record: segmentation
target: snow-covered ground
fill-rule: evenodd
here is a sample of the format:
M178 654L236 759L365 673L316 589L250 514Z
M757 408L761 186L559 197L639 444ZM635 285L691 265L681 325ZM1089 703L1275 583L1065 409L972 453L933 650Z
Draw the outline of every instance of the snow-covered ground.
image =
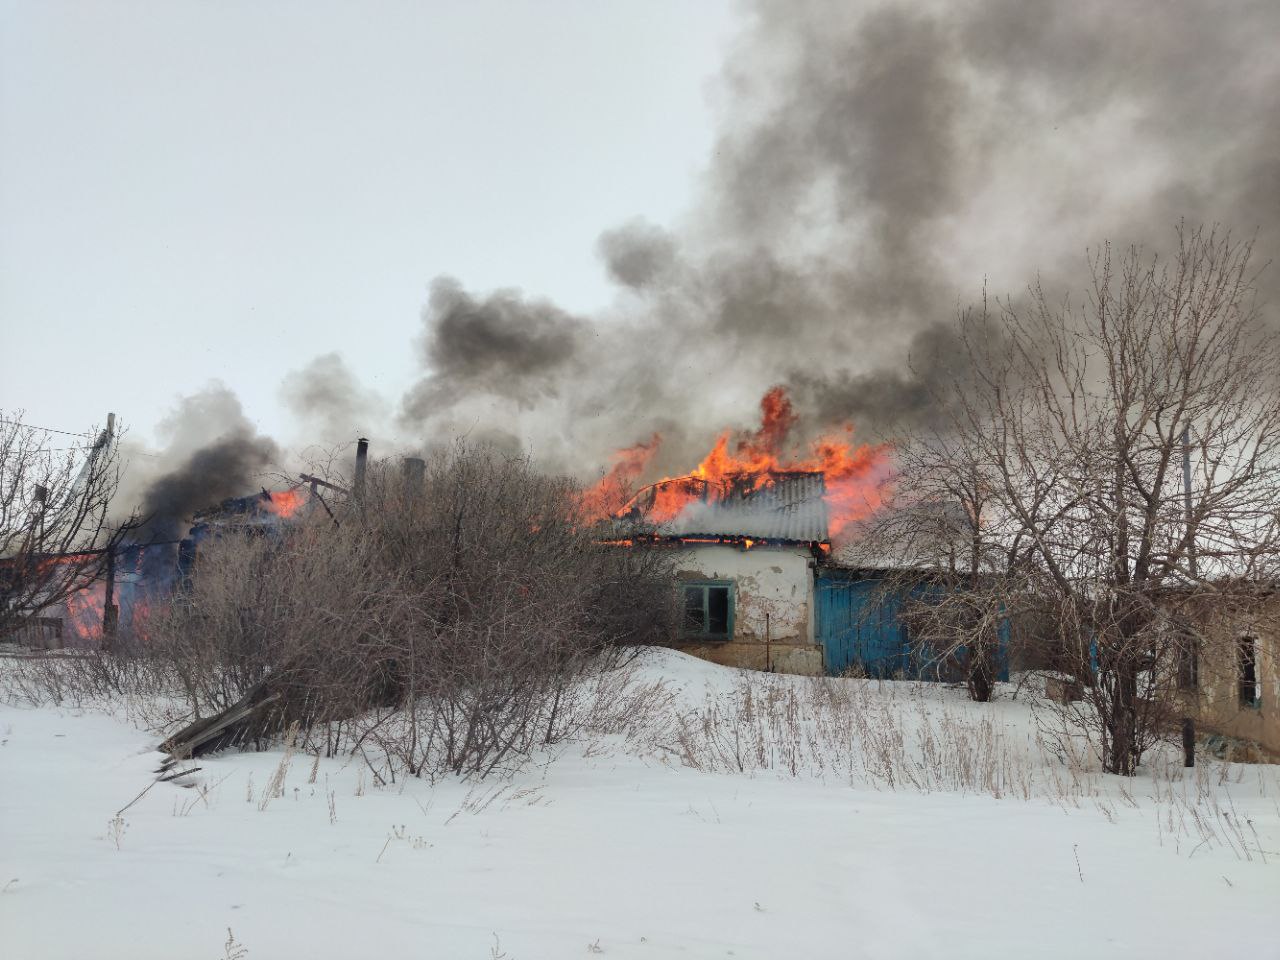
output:
M1072 770L1036 746L1027 697L978 707L945 687L749 676L667 651L649 651L637 679L666 678L673 689L667 716L642 734L596 738L558 750L506 781L374 784L363 762L292 757L279 797L268 790L284 752L203 757L195 775L153 787L157 737L106 710L0 705L0 952L7 958L353 958L617 958L1092 957L1280 957L1280 780L1276 767L1211 765L1189 780L1175 766L1155 764L1131 782ZM856 722L865 728L841 747L839 731L813 732ZM814 702L834 692L854 698L838 710Z

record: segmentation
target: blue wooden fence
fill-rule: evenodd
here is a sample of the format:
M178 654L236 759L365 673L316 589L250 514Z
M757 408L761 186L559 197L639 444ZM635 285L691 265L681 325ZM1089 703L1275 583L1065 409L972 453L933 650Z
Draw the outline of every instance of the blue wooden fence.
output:
M870 677L936 680L961 680L953 665L923 658L912 651L908 629L900 617L902 594L885 594L881 577L842 571L823 571L816 579L816 633L824 649L826 672L833 675L841 674L852 667L858 667ZM1010 627L1005 621L1000 628L999 680L1008 680L1007 647Z

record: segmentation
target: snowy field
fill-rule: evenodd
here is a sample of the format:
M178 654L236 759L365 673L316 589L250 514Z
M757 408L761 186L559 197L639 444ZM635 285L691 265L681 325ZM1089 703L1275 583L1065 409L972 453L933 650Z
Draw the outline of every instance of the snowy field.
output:
M1277 767L1203 764L1187 779L1171 757L1157 755L1134 780L1105 777L1039 743L1034 698L1005 686L995 705L969 705L960 691L917 684L754 676L656 649L647 651L633 681L667 683L659 717L561 748L506 780L378 783L364 762L276 752L203 757L191 776L153 785L159 736L130 722L126 708L0 705L0 953L14 960L57 958L460 958L735 958L1194 957L1280 957L1280 778Z

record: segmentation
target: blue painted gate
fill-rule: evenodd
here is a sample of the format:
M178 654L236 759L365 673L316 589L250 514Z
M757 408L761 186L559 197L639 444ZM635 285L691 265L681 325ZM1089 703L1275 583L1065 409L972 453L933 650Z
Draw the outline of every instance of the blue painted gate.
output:
M953 681L963 679L952 665L945 665L935 660L923 660L912 652L908 628L900 619L901 598L885 594L881 579L829 571L816 577L816 634L823 648L826 672L836 676L856 665L870 677L887 679L896 678ZM999 630L1001 650L999 680L1008 680L1007 648L1009 627L1006 621Z
M817 630L823 648L827 674L840 674L855 666L860 666L868 676L886 678L908 674L910 667L909 637L896 615L897 601L880 594L881 583L875 579L852 580L824 574L816 579Z

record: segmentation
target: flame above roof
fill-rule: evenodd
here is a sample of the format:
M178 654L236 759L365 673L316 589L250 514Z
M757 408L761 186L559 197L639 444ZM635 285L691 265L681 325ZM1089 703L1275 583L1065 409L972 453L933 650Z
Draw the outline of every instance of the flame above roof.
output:
M653 525L653 536L676 539L733 538L739 537L773 541L796 542L829 542L827 506L824 498L826 491L824 475L819 471L769 473L763 478L742 478L751 482L734 482L717 497L692 501L672 519ZM645 524L645 517L638 511L620 519L622 525Z

